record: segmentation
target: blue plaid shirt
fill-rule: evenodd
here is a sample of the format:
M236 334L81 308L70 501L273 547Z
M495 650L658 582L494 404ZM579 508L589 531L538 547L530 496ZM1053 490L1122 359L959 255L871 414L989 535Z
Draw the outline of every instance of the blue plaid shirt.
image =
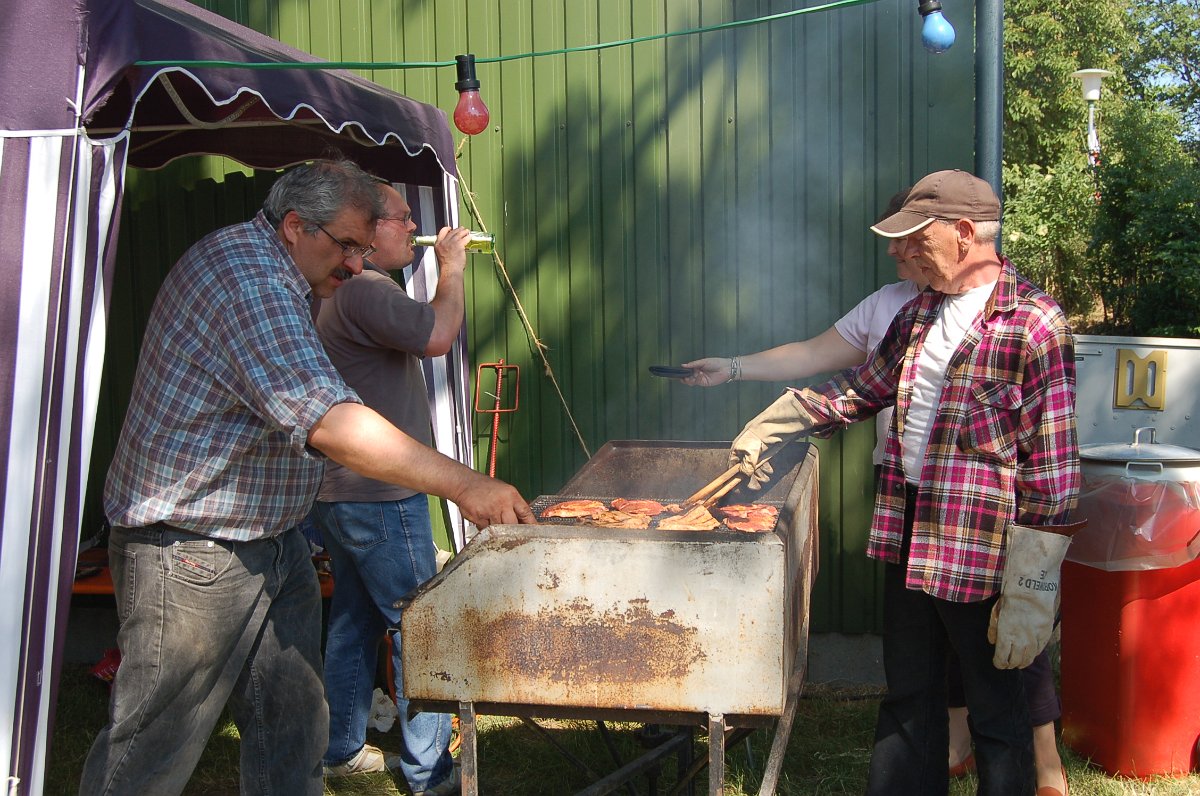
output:
M310 313L311 289L261 211L253 220L214 232L190 248L172 269L159 292L146 331L127 415L105 488L105 511L113 526L138 527L161 522L217 538L243 541L277 534L297 524L305 516L316 495L324 469L324 456L307 446L308 431L334 404L360 400L335 371L317 337Z

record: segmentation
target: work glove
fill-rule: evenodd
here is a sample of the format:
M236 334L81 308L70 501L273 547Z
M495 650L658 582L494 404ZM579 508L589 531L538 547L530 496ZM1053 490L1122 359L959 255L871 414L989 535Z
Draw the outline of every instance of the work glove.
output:
M1086 524L1082 522L1067 526L1024 526L1013 524L1008 528L1007 555L1002 579L1000 597L992 609L988 631L988 641L995 645L993 664L1000 669L1027 667L1044 648L1050 639L1059 602L1061 565L1070 542L1070 535Z
M810 425L794 392L789 390L748 423L732 443L729 460L731 465L738 464L742 473L748 476L748 487L753 490L760 489L773 473L773 469L767 460L786 444L809 429Z

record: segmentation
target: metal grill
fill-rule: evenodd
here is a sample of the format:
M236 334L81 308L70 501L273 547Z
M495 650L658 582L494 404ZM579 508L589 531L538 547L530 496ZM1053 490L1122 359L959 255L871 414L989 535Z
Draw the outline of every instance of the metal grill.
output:
M604 528L586 525L493 526L480 532L439 575L416 591L405 611L401 629L405 693L414 703L432 708L523 716L564 716L720 727L760 727L787 716L799 693L807 650L808 599L816 569L816 450L807 444L792 444L774 458L775 476L762 492L735 490L724 503L769 502L781 508L773 533ZM609 442L557 495L539 497L535 507L566 499L658 496L678 503L725 468L728 443Z

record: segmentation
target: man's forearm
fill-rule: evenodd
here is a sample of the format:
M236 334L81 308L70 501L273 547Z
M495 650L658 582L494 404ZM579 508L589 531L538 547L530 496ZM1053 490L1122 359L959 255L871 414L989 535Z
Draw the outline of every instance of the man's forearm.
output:
M333 460L365 476L456 501L478 474L465 466L424 445L395 427L375 411L361 404L349 402L335 405L309 432L309 444Z
M818 373L841 370L862 363L866 355L844 339L832 326L821 334L808 340L789 343L749 355L740 357L741 379L751 381L795 381L808 378Z
M425 353L428 356L440 356L448 353L461 330L465 311L465 291L462 273L443 272L440 276L436 292L429 305L434 309L435 321Z

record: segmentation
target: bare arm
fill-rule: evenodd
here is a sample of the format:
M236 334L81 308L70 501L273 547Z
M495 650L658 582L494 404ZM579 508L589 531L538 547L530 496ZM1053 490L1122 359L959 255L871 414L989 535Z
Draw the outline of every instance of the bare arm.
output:
M797 381L808 378L818 373L840 370L862 364L867 353L850 344L833 326L818 335L808 340L793 342L752 354L739 357L740 370L739 379L751 381ZM686 385L710 387L731 381L731 359L711 357L692 361L682 366L694 369L694 375L682 380Z
M309 444L333 460L363 475L445 498L457 504L467 519L482 529L493 523L536 523L528 504L512 486L477 472L422 444L392 425L375 411L363 405L348 402L335 405L309 431Z
M424 352L426 356L440 356L448 353L453 343L457 339L462 326L465 308L464 274L467 261L466 244L469 238L469 230L463 227L455 228L443 227L438 234L438 240L434 249L439 268L439 278L435 294L430 304L435 314L435 323Z

